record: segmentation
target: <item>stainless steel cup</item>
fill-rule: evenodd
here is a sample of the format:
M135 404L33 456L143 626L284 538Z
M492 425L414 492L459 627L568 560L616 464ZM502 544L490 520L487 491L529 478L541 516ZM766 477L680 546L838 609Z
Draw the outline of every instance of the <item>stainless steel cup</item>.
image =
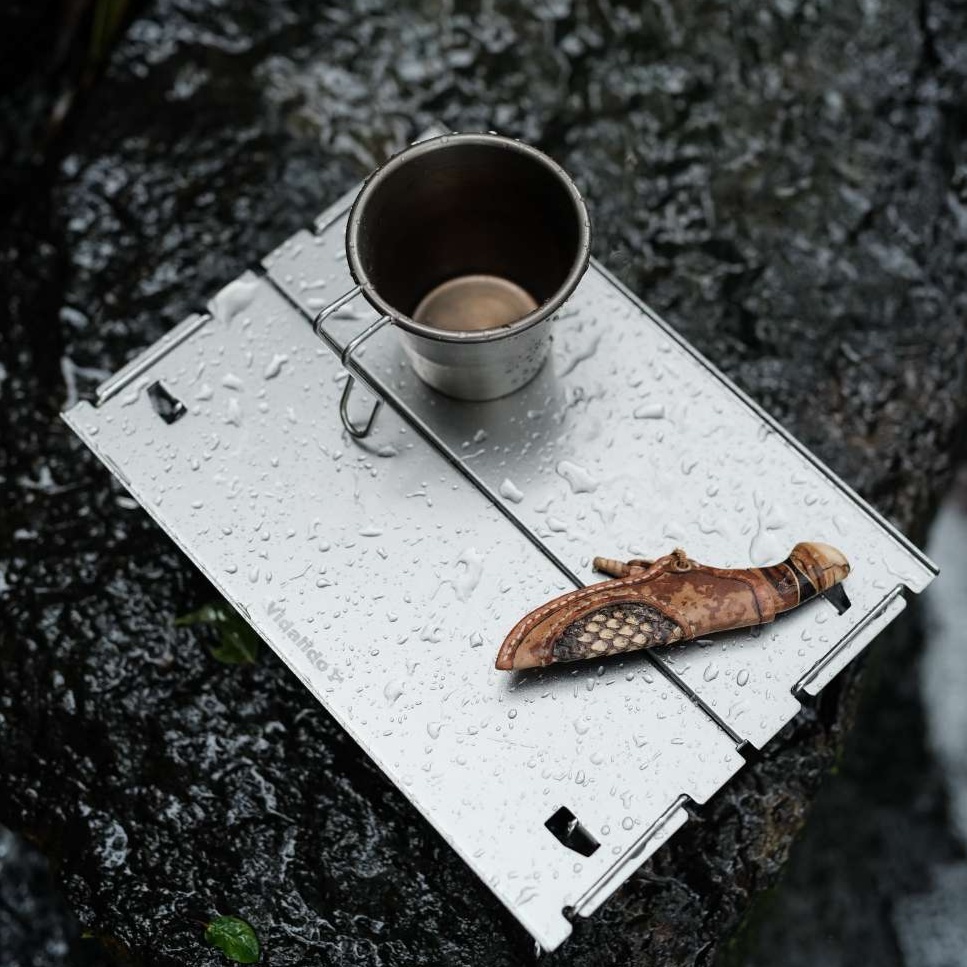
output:
M351 210L346 235L348 265L366 300L399 328L405 350L418 377L446 395L467 400L486 400L506 395L527 383L539 371L549 348L552 316L573 291L587 267L590 250L590 221L582 198L568 175L553 161L533 147L493 134L448 135L420 142L395 155L367 179Z

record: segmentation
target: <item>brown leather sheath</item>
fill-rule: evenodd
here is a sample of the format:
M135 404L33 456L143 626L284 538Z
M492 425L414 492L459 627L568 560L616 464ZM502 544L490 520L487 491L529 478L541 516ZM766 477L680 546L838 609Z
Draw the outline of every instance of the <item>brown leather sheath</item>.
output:
M495 667L504 670L543 666L551 663L606 656L771 622L779 614L832 587L847 575L850 567L842 553L826 544L798 543L785 561L766 567L726 569L697 563L678 550L655 561L619 562L596 558L595 566L617 576L613 579L566 594L532 611L516 625L502 644Z

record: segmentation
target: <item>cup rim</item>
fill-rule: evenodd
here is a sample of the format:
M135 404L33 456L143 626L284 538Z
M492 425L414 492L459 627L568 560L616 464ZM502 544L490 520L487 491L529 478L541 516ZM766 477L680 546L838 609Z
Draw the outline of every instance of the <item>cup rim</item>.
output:
M414 143L393 155L366 178L350 209L346 230L346 255L351 274L367 301L379 312L408 332L437 341L456 343L482 343L506 338L531 328L553 314L573 292L586 270L590 259L590 218L584 200L570 176L554 161L538 149L514 139L491 133L467 133L463 134L445 134ZM535 309L508 325L485 330L463 331L443 330L417 322L388 303L379 295L357 257L361 217L367 201L388 176L414 158L455 145L467 144L492 145L524 154L547 169L567 191L573 205L579 232L576 257L564 281L551 297Z

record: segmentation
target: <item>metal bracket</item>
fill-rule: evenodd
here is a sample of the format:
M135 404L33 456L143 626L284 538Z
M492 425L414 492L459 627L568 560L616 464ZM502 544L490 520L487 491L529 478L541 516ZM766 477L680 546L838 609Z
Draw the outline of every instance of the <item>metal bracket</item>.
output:
M340 358L343 368L347 370L346 382L340 399L339 410L341 420L348 433L355 439L363 439L370 434L379 411L383 403L382 397L375 393L358 371L352 358L354 352L367 340L391 321L388 315L382 316L355 337L341 349L324 327L326 320L343 308L361 293L360 286L356 285L318 312L313 321L313 330ZM366 423L360 428L352 420L349 413L349 403L352 391L357 379L364 383L375 395L376 399Z
M872 640L906 608L902 585L892 590L879 607L872 611L812 667L794 686L793 691L796 695L805 694L814 697Z
M211 319L210 314L192 314L173 328L147 350L132 360L97 387L96 393L98 404L102 403L128 386L157 363L169 352L191 336Z
M688 821L688 813L684 807L688 800L688 796L680 795L652 825L644 831L631 848L616 861L603 877L579 898L573 906L573 914L586 917L592 915L654 852Z

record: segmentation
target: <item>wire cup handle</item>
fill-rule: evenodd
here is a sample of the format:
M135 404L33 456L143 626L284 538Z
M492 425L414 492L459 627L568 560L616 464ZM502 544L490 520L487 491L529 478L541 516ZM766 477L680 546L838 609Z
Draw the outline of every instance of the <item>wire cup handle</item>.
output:
M347 379L342 392L339 411L341 420L346 431L355 439L362 439L369 435L379 411L383 404L383 400L358 368L352 358L353 353L367 340L391 321L389 315L383 315L355 337L342 350L324 327L324 322L360 294L361 287L356 285L317 313L313 321L314 332L340 357L341 364L347 371ZM361 426L355 425L349 413L349 400L357 378L377 398L365 424Z

